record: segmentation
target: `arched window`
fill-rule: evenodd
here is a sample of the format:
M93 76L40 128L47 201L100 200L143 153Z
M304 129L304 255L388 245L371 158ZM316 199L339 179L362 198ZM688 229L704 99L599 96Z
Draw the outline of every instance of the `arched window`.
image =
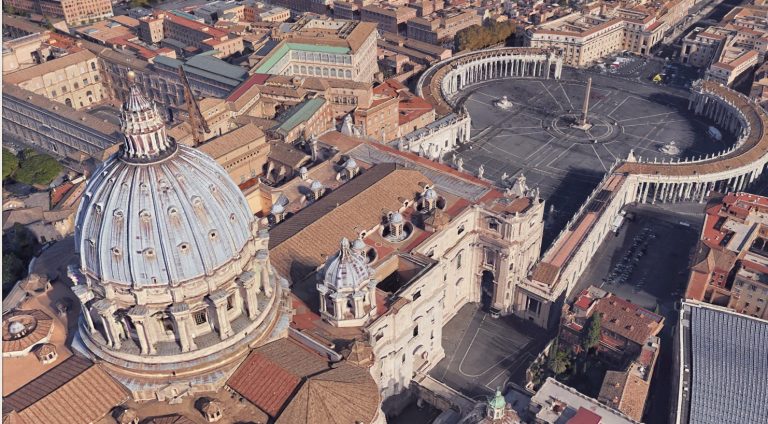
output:
M331 69L330 72L330 76L335 78L337 75L336 69Z
M70 98L66 98L65 100L65 104L70 107L72 107L72 100Z
M352 78L352 74L350 70L346 70L345 73L345 77L348 78Z
M96 62L94 61L92 62L91 63L91 68L92 70L96 70L97 69L96 66Z
M323 68L322 71L322 73L324 77L328 77L329 76L329 72L327 68Z

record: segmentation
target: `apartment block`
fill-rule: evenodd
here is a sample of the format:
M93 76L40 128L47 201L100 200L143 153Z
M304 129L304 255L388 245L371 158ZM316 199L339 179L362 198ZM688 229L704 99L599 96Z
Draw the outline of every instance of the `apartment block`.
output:
M443 41L453 38L457 32L474 25L482 25L482 17L472 10L451 9L449 10L442 10L433 14L422 17L418 17L408 20L407 25L407 38L433 44L438 44Z
M707 209L697 256L690 275L685 297L692 300L700 301L724 307L739 313L763 319L768 318L768 198L747 193L731 193L726 195L718 202L710 204Z
M63 19L69 26L79 26L85 24L92 23L113 16L112 2L109 0L3 0L3 5L12 7L16 10L30 14L39 14L50 18Z
M171 11L169 12L157 12L150 16L140 19L139 33L142 40L146 42L155 44L160 43L164 46L175 49L182 55L187 55L211 51L215 51L214 56L220 58L224 58L244 50L243 38L220 29L203 23L201 18L183 12Z
M673 0L663 4L649 5L630 4L623 7L614 7L610 9L603 5L598 9L588 9L527 29L524 34L524 44L531 47L559 49L563 54L565 63L574 66L585 66L595 62L606 56L622 51L628 51L641 55L648 55L655 46L663 40L664 33L683 18L693 4L692 0Z
M376 23L381 31L390 32L397 34L405 35L407 31L407 20L417 17L417 10L407 6L394 6L383 4L381 5L371 5L365 6L360 9L360 16L362 21Z

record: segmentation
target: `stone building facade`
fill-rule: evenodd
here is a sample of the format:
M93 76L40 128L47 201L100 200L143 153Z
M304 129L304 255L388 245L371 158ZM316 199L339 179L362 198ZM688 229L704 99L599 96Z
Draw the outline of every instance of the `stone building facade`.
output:
M97 56L89 51L84 49L53 60L8 74L3 76L5 84L13 84L75 109L80 109L102 101L106 96Z
M31 14L39 14L48 17L65 20L68 25L73 26L77 26L93 22L113 16L112 3L110 0L4 0L3 5L12 6L15 10L25 12Z
M3 85L2 125L3 133L17 138L23 142L56 155L78 161L94 158L100 161L105 159L118 149L120 140L119 127L96 116L69 107L64 104L57 104L38 94L10 85Z
M291 25L290 31L273 34L274 38L282 40L252 69L252 73L330 78L370 83L374 81L374 76L378 71L376 42L377 36L376 26L370 23L340 20L327 20L304 18Z

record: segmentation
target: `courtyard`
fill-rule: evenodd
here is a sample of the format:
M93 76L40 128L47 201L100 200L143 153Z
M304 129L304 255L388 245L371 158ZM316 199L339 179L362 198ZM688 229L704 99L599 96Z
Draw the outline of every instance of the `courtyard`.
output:
M483 400L498 388L504 388L508 382L524 385L525 371L552 336L542 329L511 316L494 319L481 308L479 304L467 304L444 326L442 344L445 350L445 357L429 372L430 376L474 399Z
M471 142L455 152L456 159L461 158L464 169L474 173L483 165L484 177L499 183L505 175L507 184L523 173L530 187L538 187L548 206L544 245L547 246L615 162L627 158L630 151L645 160L667 160L712 154L730 146L735 141L727 134L720 142L706 136L710 123L688 112L688 92L674 88L566 69L561 80L512 79L493 81L475 86L462 101L472 119ZM571 128L570 123L577 120L582 108L586 87L586 81L589 76L593 77L588 120L593 126L585 131ZM505 95L510 107L502 108L495 104Z

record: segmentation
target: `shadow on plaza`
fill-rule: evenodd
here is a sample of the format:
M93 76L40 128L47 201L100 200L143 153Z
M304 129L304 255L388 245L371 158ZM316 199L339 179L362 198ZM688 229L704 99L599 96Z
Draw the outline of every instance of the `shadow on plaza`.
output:
M559 180L558 184L546 200L545 221L545 226L542 245L542 253L548 248L557 236L586 200L589 195L603 178L604 172L582 169L577 170L571 169Z

